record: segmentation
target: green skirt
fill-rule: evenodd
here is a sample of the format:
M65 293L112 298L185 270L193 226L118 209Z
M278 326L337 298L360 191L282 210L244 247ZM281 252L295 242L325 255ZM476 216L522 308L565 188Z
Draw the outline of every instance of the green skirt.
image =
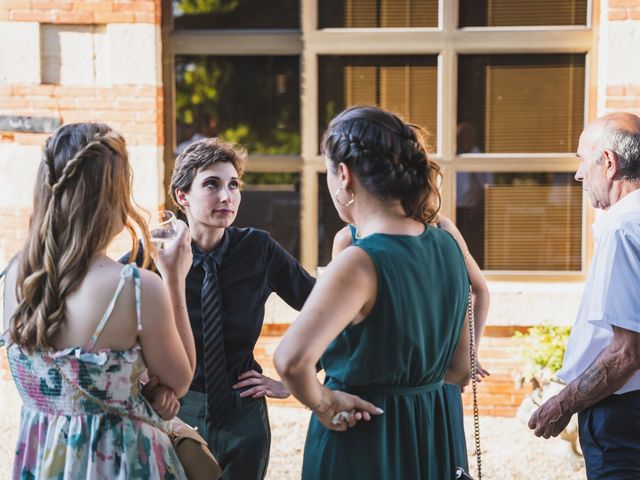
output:
M439 383L407 388L394 387L369 389L365 387L349 388L330 379L326 385L330 388L356 394L384 410L383 414L373 418L370 422L362 421L355 427L344 432L335 432L327 429L312 415L305 445L302 480L350 479L409 479L440 480L453 479L458 466L466 467L466 450L464 438L460 392L457 386L445 386Z

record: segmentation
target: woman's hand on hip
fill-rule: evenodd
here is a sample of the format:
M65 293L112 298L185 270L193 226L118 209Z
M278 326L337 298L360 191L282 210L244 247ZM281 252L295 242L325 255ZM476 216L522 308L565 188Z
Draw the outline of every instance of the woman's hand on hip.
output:
M340 391L336 391L323 387L320 405L313 411L316 415L321 423L327 428L334 431L345 431L349 428L353 428L360 420L370 421L373 416L377 416L383 414L383 410L357 396Z
M265 397L283 399L289 398L290 394L282 382L273 379L254 370L250 370L240 374L238 378L238 382L231 387L234 389L239 389L251 387L239 394L243 398L249 397L256 398Z

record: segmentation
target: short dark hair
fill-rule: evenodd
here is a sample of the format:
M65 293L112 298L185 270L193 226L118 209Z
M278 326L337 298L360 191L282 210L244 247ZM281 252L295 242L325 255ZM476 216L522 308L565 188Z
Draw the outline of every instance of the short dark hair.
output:
M240 146L224 141L217 137L212 137L199 140L187 146L181 154L176 159L171 179L170 194L178 208L182 208L177 199L176 194L176 188L188 193L199 169L206 168L217 162L227 162L232 164L238 173L239 178L243 175L246 162L247 153L246 149Z

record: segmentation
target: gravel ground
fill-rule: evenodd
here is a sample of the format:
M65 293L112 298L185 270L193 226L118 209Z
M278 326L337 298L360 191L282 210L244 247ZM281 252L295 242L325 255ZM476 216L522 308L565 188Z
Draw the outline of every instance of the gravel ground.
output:
M516 480L574 480L586 478L582 459L573 454L568 443L559 439L542 440L535 437L524 424L514 418L492 417L481 418L482 463L483 479ZM309 415L308 411L295 407L271 406L269 410L272 429L272 454L267 479L271 480L300 478L302 454ZM468 451L472 452L473 419L467 419L465 426L467 434ZM476 476L475 457L470 457L471 473Z
M524 480L576 480L585 478L583 460L572 453L568 443L559 439L542 440L533 436L526 426L514 418L486 417L481 419L483 477L488 480L496 479L505 480L513 479ZM272 428L272 445L271 460L267 476L267 480L300 479L301 466L305 435L310 414L306 409L272 404L269 409ZM9 479L19 415L19 399L11 382L0 381L0 480ZM469 451L471 451L473 427L471 422L468 418L466 425ZM470 458L472 474L475 474L474 460Z

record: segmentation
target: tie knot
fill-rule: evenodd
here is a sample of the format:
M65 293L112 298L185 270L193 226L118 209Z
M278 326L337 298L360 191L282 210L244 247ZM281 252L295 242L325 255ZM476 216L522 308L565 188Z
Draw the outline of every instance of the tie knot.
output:
M193 262L193 266L197 267L201 265L205 272L206 273L215 273L217 270L217 264L215 255L211 252L206 254L199 252L194 252Z
M204 270L206 274L216 273L217 269L217 264L213 255L206 255L202 260L202 265Z

